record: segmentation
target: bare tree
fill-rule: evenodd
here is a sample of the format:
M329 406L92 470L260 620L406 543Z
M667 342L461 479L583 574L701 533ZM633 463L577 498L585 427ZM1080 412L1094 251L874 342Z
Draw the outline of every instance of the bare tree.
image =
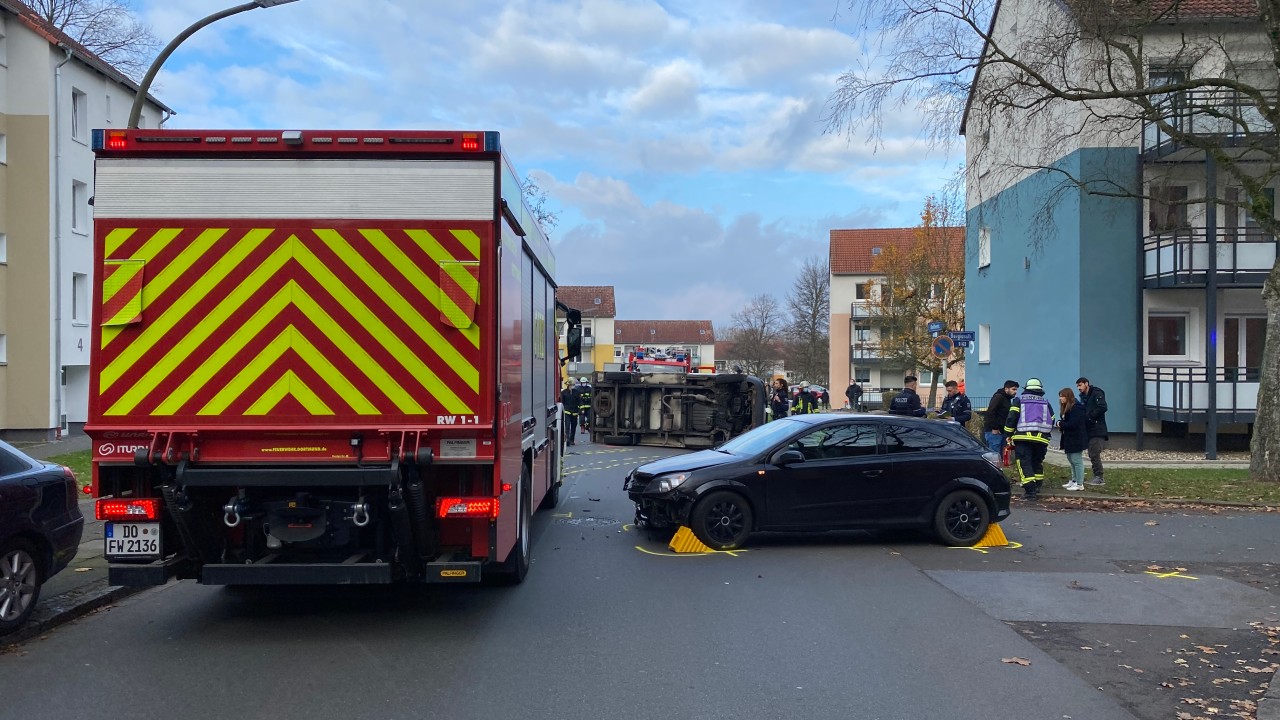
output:
M928 406L935 406L938 382L946 369L964 361L959 354L940 359L933 352L933 336L926 327L930 321L940 321L949 330L962 329L964 325L964 274L962 228L956 226L960 212L931 196L926 201L912 244L904 250L894 246L885 247L873 263L872 271L881 277L868 283L872 310L881 324L879 344L882 357L895 364L910 368L929 368L933 376L928 398Z
M531 174L527 174L522 182L522 193L526 203L529 207L540 227L546 235L550 236L558 223L559 213L550 210L547 206L547 194Z
M777 367L781 359L780 344L783 318L776 299L770 294L762 294L753 297L747 305L732 316L733 324L730 329L729 339L733 344L734 360L741 364L744 372L759 377L765 377Z
M1151 240L1165 229L1155 215L1184 216L1189 206L1209 217L1219 212L1247 217L1266 238L1280 236L1274 205L1275 181L1280 175L1280 105L1277 101L1280 63L1280 0L1241 0L1209 5L1188 0L1070 0L1046 3L1023 0L915 0L850 0L846 5L861 18L868 36L879 38L864 67L843 74L829 104L830 129L868 133L877 140L889 111L910 105L926 112L929 139L938 144L954 143L965 134L969 167L968 207L977 209L1016 179L1037 172L1060 179L1059 191L1143 201L1149 206ZM1265 349L1262 354L1251 467L1254 478L1280 481L1280 264L1269 260L1261 295L1267 317ZM1147 166L1137 180L1133 170L1079 172L1061 161L1071 150L1088 147L1164 148L1203 163L1222 176L1213 192L1197 197L1169 197L1159 174L1177 171ZM1055 196L1043 196L1041 227L1049 227ZM987 142L992 128L1009 137L1014 128L1019 142Z
M790 321L785 331L787 342L787 365L797 379L810 381L824 386L828 385L829 365L829 354L830 276L828 262L815 256L805 261L788 294L786 302Z
M150 27L134 18L129 0L24 0L34 13L60 30L124 74L136 80L142 77L160 46Z

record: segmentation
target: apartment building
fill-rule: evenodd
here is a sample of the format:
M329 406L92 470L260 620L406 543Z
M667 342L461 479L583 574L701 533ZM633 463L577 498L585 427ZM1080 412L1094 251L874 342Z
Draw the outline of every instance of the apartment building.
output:
M830 231L829 246L830 288L830 380L832 389L841 394L851 381L857 382L878 404L881 390L901 390L903 377L908 374L918 375L922 389L932 386L932 372L897 361L882 350L881 339L886 330L877 310L878 304L873 295L886 278L875 270L876 260L886 248L892 247L903 253L909 252L917 238L918 228L882 228L878 229L835 229ZM940 234L950 245L949 253L958 258L964 250L964 228L945 228ZM948 379L964 380L964 364L953 365L939 384Z
M1048 390L1071 386L1081 374L1108 392L1108 428L1124 442L1203 447L1210 458L1221 447L1245 447L1255 418L1266 316L1260 290L1277 259L1277 239L1263 231L1226 165L1255 179L1274 200L1276 183L1276 130L1257 109L1257 99L1233 89L1178 87L1189 78L1228 78L1259 90L1274 107L1278 74L1252 0L1197 0L1136 6L1104 25L1083 23L1072 4L1001 0L991 24L993 40L1007 49L1036 41L1027 35L1042 27L1077 28L1075 40L1063 83L1084 87L1095 80L1086 74L1109 70L1120 88L1172 89L1150 95L1151 109L1134 113L1132 101L1106 100L1088 103L1047 100L1033 114L993 108L984 98L1009 65L996 63L980 69L961 129L967 140L967 236L977 251L967 259L966 314L978 328L977 360L969 369L970 394L997 387L1006 378L1040 377ZM1136 51L1126 63L1102 63L1107 49L1091 35L1093 27L1125 27L1123 41Z
M138 85L14 0L0 0L0 434L9 439L47 439L78 428L87 420L89 348L93 282L92 237L93 155L89 144L93 128L124 127ZM172 111L150 97L144 108L142 126L156 127Z

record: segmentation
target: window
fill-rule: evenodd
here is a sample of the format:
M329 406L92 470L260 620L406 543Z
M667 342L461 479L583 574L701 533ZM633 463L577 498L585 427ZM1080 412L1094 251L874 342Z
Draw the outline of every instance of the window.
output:
M5 20L3 15L0 15L0 66L7 66L7 37Z
M854 326L854 341L860 343L870 342L871 338L871 329L869 325L863 324L858 324Z
M623 353L623 349L620 347L614 347L614 358L618 358L622 357Z
M963 448L960 444L929 432L921 429L888 424L885 431L885 443L889 453L907 453L956 449Z
M1150 187L1149 212L1149 231L1153 233L1164 233L1189 227L1187 209L1188 187L1173 185L1169 186L1154 186Z
M6 477L34 469L29 463L21 458L6 451L0 450L0 477Z
M991 233L989 227L981 227L979 230L978 247L978 268L989 267L991 263Z
M7 264L7 233L0 233L0 263Z
M110 94L107 94L104 98L104 113L107 123L110 124L112 112L112 99Z
M990 363L991 359L990 346L991 348L991 326L987 323L979 324L977 340L977 345L978 359L979 363Z
M1188 314L1178 314L1152 315L1148 317L1147 328L1148 337L1147 342L1148 354L1153 357L1176 357L1185 358L1187 354L1187 336Z
M589 326L582 326L582 335L584 338L588 338L592 337L592 328Z
M597 305L601 305L602 303L602 299L598 297L594 297L593 304Z
M860 282L855 287L855 299L860 300L865 300L869 299L868 288L868 284Z
M73 88L72 93L71 134L73 139L83 142L87 139L86 135L88 130L88 108L87 97L83 91Z
M72 194L72 231L88 234L88 184L78 181L73 181Z
M7 335L3 334L0 334L0 363L7 363Z
M870 383L870 368L854 368L853 381L862 384Z
M0 164L7 164L7 135L0 133Z
M88 282L88 275L83 273L73 273L72 284L72 321L78 323L85 323L89 322L88 309L88 297L89 293Z
M807 460L816 460L871 456L877 454L877 429L873 423L851 423L845 425L825 427L801 437L789 449L799 449Z

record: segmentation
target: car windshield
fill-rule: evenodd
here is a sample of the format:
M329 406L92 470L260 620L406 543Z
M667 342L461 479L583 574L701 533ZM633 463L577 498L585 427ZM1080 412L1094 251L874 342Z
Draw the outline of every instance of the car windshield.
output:
M756 455L769 449L786 437L798 431L808 424L789 418L781 418L756 428L733 439L715 449L735 455L746 456Z

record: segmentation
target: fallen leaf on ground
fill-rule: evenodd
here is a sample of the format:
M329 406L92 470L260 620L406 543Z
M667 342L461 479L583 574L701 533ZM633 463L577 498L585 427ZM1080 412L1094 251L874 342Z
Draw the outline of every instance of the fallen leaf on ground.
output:
M1151 520L1144 523L1145 526L1155 526L1159 524L1156 520Z
M1203 652L1207 654L1217 654L1218 651L1209 646L1197 645L1196 647Z
M80 567L75 569L75 572L80 573L87 572L91 571L91 568L85 567Z
M1031 663L1031 661L1027 659L1019 657L1013 657L1011 658L1002 658L1002 663L1011 664L1016 664L1022 666L1029 666Z

